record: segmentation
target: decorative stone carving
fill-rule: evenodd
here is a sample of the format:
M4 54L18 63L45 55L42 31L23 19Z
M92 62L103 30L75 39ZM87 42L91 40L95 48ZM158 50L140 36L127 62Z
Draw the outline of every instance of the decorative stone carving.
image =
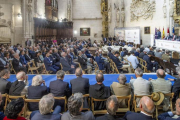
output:
M124 27L125 15L125 8L124 1L122 2L121 13L121 21L123 24Z
M116 22L120 22L120 11L118 6L116 13Z
M169 13L170 17L173 17L174 13L174 0L171 0L170 3Z
M32 4L30 3L28 3L27 7L28 15L28 19L30 23L32 20Z
M101 5L101 12L102 14L105 10L105 0L102 0Z
M131 4L130 10L131 12L131 21L137 20L140 18L138 17L143 17L145 20L149 18L153 19L151 18L153 18L153 14L155 11L156 10L155 5L156 5L155 1L152 1L150 4L150 1L140 0L133 0Z
M165 19L167 16L167 9L166 4L166 0L164 0L163 10L164 16Z
M69 0L67 10L67 17L68 21L71 21L71 2Z
M111 3L110 6L108 10L108 22L111 23L111 18L112 14L111 7Z
M37 11L37 0L34 0L34 12L36 15Z

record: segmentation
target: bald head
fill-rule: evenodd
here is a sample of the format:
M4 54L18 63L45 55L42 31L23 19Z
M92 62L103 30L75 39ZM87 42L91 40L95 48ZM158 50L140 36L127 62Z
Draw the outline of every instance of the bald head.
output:
M157 73L157 77L160 78L165 78L166 75L164 70L160 69L158 69L156 73Z
M78 78L79 77L83 75L82 70L81 68L77 68L75 72L75 74Z
M17 80L23 80L21 81L25 80L26 75L25 72L22 71L18 73L17 74L16 76Z
M140 101L140 105L141 111L142 111L150 115L154 114L153 113L155 108L154 103L149 97L145 96L143 97L142 97Z

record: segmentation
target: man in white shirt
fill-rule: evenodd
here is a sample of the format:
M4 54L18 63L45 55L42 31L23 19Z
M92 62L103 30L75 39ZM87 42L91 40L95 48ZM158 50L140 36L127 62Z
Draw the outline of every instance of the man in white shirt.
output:
M132 64L132 66L135 70L138 66L139 62L137 58L138 57L135 57L134 51L131 51L131 55L126 59Z

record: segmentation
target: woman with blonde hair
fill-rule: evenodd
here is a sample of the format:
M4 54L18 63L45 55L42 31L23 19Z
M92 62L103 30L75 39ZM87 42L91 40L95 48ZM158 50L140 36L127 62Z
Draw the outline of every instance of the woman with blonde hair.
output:
M180 60L179 57L179 53L175 51L172 53L172 58L170 60L171 63L179 65L178 64Z

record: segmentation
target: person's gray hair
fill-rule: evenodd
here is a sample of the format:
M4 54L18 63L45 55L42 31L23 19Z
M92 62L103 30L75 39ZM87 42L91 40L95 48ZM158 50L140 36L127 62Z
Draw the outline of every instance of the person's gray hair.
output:
M84 47L81 51L83 54L85 51Z
M32 86L38 86L42 84L40 83L44 80L43 79L41 75L37 75L33 77L32 82Z
M127 80L125 75L124 74L120 74L122 75L119 75L118 79L119 83L124 85L125 84Z
M156 52L159 52L160 50L160 48L156 48Z
M82 107L83 103L83 94L81 93L75 93L75 94L70 97L69 96L68 103L68 109L70 114L76 116L80 114L80 108Z
M139 52L140 50L140 48L137 48L136 51Z
M75 72L75 75L79 77L82 76L83 73L81 68L77 68Z
M78 55L83 52L79 51L78 50Z
M141 44L140 48L144 48L143 44L142 46Z
M66 73L62 70L59 70L59 72L58 70L56 74L57 78L62 78L60 79L64 78L65 74Z
M117 97L114 95L113 95L109 97L106 102L106 106L107 112L111 115L116 115L116 111L118 110L119 106Z
M21 71L22 72L18 72L16 76L17 80L20 80L25 74L26 76L25 72Z
M115 50L111 50L111 53L115 53L116 51Z
M179 76L180 74L180 66L178 66L177 68L176 66L176 71L178 74Z
M54 102L54 98L53 94L49 93L48 95L43 96L39 102L39 110L42 115L45 115L51 112L52 107L53 109Z
M9 69L5 69L0 72L0 77L2 77L10 73L10 70Z
M135 70L135 74L141 76L143 76L143 70L140 68L136 68Z

